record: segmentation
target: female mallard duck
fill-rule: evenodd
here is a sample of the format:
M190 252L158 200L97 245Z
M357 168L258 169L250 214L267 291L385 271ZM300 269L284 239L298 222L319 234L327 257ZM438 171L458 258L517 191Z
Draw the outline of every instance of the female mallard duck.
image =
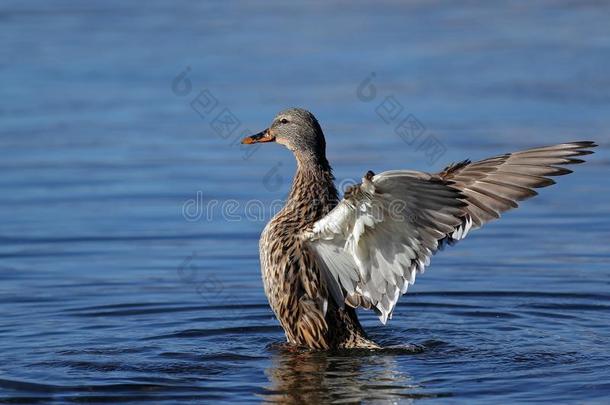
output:
M297 170L286 205L265 227L260 240L261 267L265 291L271 307L284 330L289 343L316 349L349 348L379 348L377 344L367 338L358 320L355 308L360 307L374 310L384 325L391 316L397 300L429 263L430 257L444 244L450 244L465 237L467 233L500 216L502 212L518 207L516 202L538 194L532 189L555 184L548 176L564 175L572 171L558 166L584 162L574 157L593 153L587 149L597 146L592 142L573 142L506 154L472 163L468 160L453 164L436 174L403 170L388 171L377 175L369 171L359 184L347 190L343 199L339 201L331 168L325 154L325 139L317 119L307 110L292 108L279 113L268 129L243 139L242 143L274 142L282 144L292 151L297 161Z

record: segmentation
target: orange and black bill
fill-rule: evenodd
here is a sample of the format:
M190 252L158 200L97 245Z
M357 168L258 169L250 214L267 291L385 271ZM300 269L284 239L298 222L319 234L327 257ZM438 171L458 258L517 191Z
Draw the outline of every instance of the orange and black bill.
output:
M274 137L269 129L265 129L265 130L254 135L248 136L242 139L241 143L244 144L251 144L256 143L271 142L275 141L275 135Z

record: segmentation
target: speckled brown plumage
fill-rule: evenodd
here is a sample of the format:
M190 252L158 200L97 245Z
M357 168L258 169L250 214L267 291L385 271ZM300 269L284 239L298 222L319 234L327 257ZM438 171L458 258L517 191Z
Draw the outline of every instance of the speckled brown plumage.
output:
M327 161L313 162L306 157L297 155L298 166L289 197L284 207L268 224L261 235L260 244L261 269L266 295L275 314L284 329L288 342L316 349L359 347L378 347L375 343L367 339L357 317L355 310L347 306L339 307L330 299L326 282L311 250L307 243L302 239L301 234L334 208L338 201L338 195L333 182L334 178Z

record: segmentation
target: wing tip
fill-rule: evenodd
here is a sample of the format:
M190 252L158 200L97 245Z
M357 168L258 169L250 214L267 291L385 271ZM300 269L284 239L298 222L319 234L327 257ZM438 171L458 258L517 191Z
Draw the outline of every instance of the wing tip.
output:
M594 151L589 149L598 147L599 145L594 141L577 141L564 144L568 147L565 149L571 149L576 153L572 156L581 156L590 155L595 153ZM574 163L583 163L581 161ZM574 160L580 160L579 158Z

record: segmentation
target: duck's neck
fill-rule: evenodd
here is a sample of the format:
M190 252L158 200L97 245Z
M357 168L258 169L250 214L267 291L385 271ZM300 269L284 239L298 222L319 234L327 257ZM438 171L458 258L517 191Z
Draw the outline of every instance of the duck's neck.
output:
M324 155L306 155L296 153L297 169L285 209L287 213L292 213L292 219L298 221L303 227L311 224L326 215L338 203L338 194L334 184L334 178L331 167Z

